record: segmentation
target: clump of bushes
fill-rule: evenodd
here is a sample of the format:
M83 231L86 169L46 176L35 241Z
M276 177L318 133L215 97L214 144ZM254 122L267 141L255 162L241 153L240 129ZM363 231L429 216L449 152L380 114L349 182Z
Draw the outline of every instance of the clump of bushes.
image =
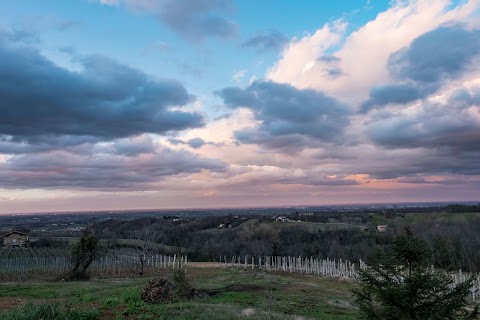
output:
M69 309L57 303L48 303L46 302L41 304L34 304L30 303L23 305L11 310L4 311L0 311L0 319L5 320L34 319L64 320L96 320L100 319L100 313L97 309L79 310Z
M151 280L144 288L141 295L142 300L148 303L171 303L179 299L190 299L208 295L204 292L194 289L186 275L185 269L180 268L172 270L169 276L165 278L159 278Z

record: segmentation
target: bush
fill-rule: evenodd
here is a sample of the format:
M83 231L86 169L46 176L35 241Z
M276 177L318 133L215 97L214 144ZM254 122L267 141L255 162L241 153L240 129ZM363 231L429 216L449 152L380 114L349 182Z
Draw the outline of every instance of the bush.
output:
M142 300L148 303L170 303L174 301L175 297L174 293L175 287L173 283L167 279L163 278L154 279L149 282L145 287L142 292L141 296Z
M188 278L187 278L185 269L181 268L177 268L179 269L174 269L170 274L170 279L172 283L173 283L175 288L174 291L175 296L179 298L189 298L194 295L194 290Z
M55 303L53 304L44 302L46 303L36 304L29 303L7 311L0 311L0 319L5 320L37 320L41 319L56 320L95 320L100 319L100 315L99 311L95 309L85 310L80 310L68 309L61 305Z
M186 276L185 270L181 268L172 270L168 278L160 278L151 280L144 288L141 295L142 300L148 303L170 303L177 299L188 299L205 295L193 288L189 280Z

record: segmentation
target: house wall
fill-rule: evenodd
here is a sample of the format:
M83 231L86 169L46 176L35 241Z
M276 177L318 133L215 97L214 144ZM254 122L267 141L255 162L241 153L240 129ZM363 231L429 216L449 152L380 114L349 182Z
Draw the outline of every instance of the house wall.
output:
M25 235L20 234L16 233L13 233L3 237L3 245L6 246L15 245L24 244L28 241L28 237Z

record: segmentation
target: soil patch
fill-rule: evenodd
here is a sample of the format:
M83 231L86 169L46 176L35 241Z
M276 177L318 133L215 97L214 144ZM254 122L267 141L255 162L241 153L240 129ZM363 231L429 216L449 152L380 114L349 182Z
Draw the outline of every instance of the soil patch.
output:
M235 292L253 292L264 291L266 287L262 287L257 285L246 285L236 284L232 284L221 290L224 292L232 291Z

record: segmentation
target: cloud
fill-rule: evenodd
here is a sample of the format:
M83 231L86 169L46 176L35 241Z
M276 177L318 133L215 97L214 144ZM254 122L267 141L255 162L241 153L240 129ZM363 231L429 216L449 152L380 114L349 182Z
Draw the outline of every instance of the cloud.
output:
M340 62L341 60L341 59L332 55L322 55L316 60L321 61L330 64L336 64Z
M344 75L345 74L343 70L340 68L335 67L331 68L328 68L324 69L328 77L332 78L336 78Z
M233 81L238 83L239 82L243 79L247 71L248 70L239 70L241 71L234 72L233 76L232 74L232 79Z
M418 184L431 183L424 178L419 176L410 176L408 177L401 177L396 179L396 182L399 183L407 183L412 184L410 183Z
M350 179L343 176L328 175L318 170L312 170L301 168L284 168L272 165L253 165L243 166L235 165L230 167L228 171L221 174L229 176L227 184L231 184L236 186L243 185L255 185L259 183L266 186L279 184L280 185L294 185L317 186L343 186L356 185L359 183L354 179Z
M225 170L225 164L219 160L200 157L186 151L175 151L164 147L152 154L139 154L128 156L113 154L75 154L65 151L56 151L37 154L11 156L4 164L0 165L0 176L3 188L12 189L33 189L38 188L51 189L61 189L65 188L74 189L117 190L125 189L132 190L149 190L154 189L156 183L167 177L176 175L197 173L204 170L221 171Z
M207 143L202 139L200 138L195 138L188 140L186 143L191 147L196 149L201 147Z
M444 103L432 101L425 101L421 104L416 106L414 110L408 110L377 119L372 119L367 127L369 136L377 144L390 148L416 148L420 147L433 148L440 148L447 147L453 149L456 153L461 152L479 151L480 141L480 103L480 87L472 87L471 92L465 88L453 92Z
M405 104L423 98L437 89L431 87L427 88L423 88L420 86L413 84L393 84L391 85L387 85L375 87L370 91L370 98L361 105L361 111L366 112L373 108L378 108L390 104Z
M271 67L267 73L267 79L276 82L293 84L299 88L312 87L307 84L303 84L304 77L315 64L318 59L325 55L325 51L329 48L338 44L341 40L347 25L344 21L338 20L333 23L325 25L312 34L307 35L302 38L293 38L282 53L282 57ZM322 88L316 87L320 90Z
M250 48L260 52L275 51L279 51L283 49L286 44L287 44L289 39L283 34L277 31L271 31L269 32L264 32L256 35L250 38L243 43L241 47Z
M326 24L314 33L291 41L280 58L265 75L271 81L290 84L299 90L314 89L360 112L345 114L346 123L339 140L322 141L298 132L294 135L273 135L261 125L242 132L239 140L249 139L261 145L273 145L277 151L287 154L297 145L297 154L305 157L305 164L334 165L333 173L348 175L366 175L362 183L370 179L377 183L384 180L402 178L397 182L406 181L406 177L419 176L436 184L444 184L455 179L431 178L423 176L428 174L440 176L478 175L480 168L478 163L480 140L480 119L478 78L480 57L478 12L480 5L479 1L467 1L453 5L448 1L441 0L436 1L420 0L416 1L394 1L389 9L377 15L375 19L345 36L345 27L335 27L331 24ZM242 91L230 92L247 105L253 98ZM350 156L330 159L324 155L315 158L314 154L326 154L325 149L332 153ZM277 148L292 145L282 150Z
M295 38L288 44L281 57L270 69L266 76L272 81L290 84L300 89L309 88L319 90L347 103L359 106L368 99L371 88L399 84L392 82L390 64L396 64L395 59L391 59L392 54L398 53L396 61L409 65L411 56L404 55L401 50L412 46L411 53L424 51L424 55L419 58L418 67L428 67L429 58L435 64L446 62L450 63L448 68L454 68L454 64L446 60L450 54L450 59L455 59L455 48L459 48L460 59L467 58L472 52L472 44L462 48L456 44L474 36L476 32L466 34L478 26L478 12L480 5L478 1L471 0L453 4L447 0L409 0L405 1L393 1L389 9L380 13L372 20L346 35L347 21L339 21L322 26L312 34L306 35L300 38ZM461 37L448 48L439 49L439 53L443 58L437 58L433 45L429 50L421 47L440 38L446 41L457 34ZM412 80L403 73L401 85L409 85ZM461 31L458 26L470 31ZM443 71L454 73L454 69ZM447 34L441 35L445 31L451 31ZM411 74L413 78L420 76ZM400 81L399 77L394 82ZM412 64L412 68L418 68ZM430 72L436 72L430 68ZM433 31L440 28L437 32Z
M392 54L389 59L388 68L393 79L406 82L386 85L375 87L371 90L369 99L363 103L361 107L362 111L367 111L373 108L378 108L390 104L405 104L425 97L437 91L445 80L458 78L463 73L472 68L472 62L475 57L480 55L480 30L467 30L458 24L452 26L442 26L426 33L413 40L410 45Z
M107 5L118 5L122 3L126 5L131 10L153 15L161 22L183 37L190 41L199 42L210 36L225 39L236 37L238 28L236 24L225 17L234 11L234 4L233 0L197 0L193 1L187 0L100 0L101 3Z
M370 144L362 144L351 146L337 146L333 145L323 148L326 152L314 158L315 154L311 156L310 161L303 160L304 166L308 164L317 166L330 175L342 175L354 178L364 185L368 181L377 183L386 180L396 179L404 177L420 176L430 181L436 181L454 178L460 176L474 176L480 174L480 167L475 159L479 157L480 153L478 150L464 151L447 148L429 148L425 147L407 148L386 148ZM301 152L304 157L309 153ZM333 152L333 157L329 156Z
M268 144L274 147L277 143L270 144L267 140L279 138L286 144L307 144L310 138L328 142L338 141L342 134L344 128L348 123L348 116L350 112L348 108L334 99L320 92L313 90L299 90L289 85L270 82L254 82L245 89L236 87L226 88L216 93L224 100L225 105L232 108L246 107L252 110L256 119L262 123L258 128L244 130L236 133L236 137L242 142Z
M30 44L35 43L39 43L40 41L38 34L33 31L31 27L21 25L8 29L4 29L0 28L0 47L4 43L15 43L13 44L22 43Z
M145 154L155 154L155 147L152 139L147 136L143 136L139 137L122 139L117 140L110 144L113 151L112 153L118 155L131 156L135 156Z
M170 0L165 3L162 10L159 14L162 21L168 25L174 30L189 39L194 40L200 40L205 36L215 36L221 38L230 38L235 36L237 32L237 26L232 22L222 16L222 14L233 12L233 2L229 0L199 0L194 2L187 0Z
M480 30L467 30L458 24L452 26L442 26L424 34L414 40L409 47L403 49L395 53L390 57L388 66L391 73L398 79L409 79L421 83L428 83L440 81L444 77L457 77L468 68L474 57L480 54Z
M11 47L0 44L0 132L3 141L32 144L55 144L58 137L62 137L62 142L72 144L115 139L147 133L164 134L168 132L186 129L203 125L203 119L199 114L172 110L171 107L184 106L194 99L181 84L173 80L156 80L139 71L102 56L82 56L78 61L82 68L78 73L61 68L39 54L36 50L25 47Z
M430 98L408 107L399 108L394 106L389 107L388 111L381 112L370 117L365 124L367 136L371 141L373 150L369 151L372 156L376 154L376 159L363 159L369 165L356 168L377 178L393 178L415 174L454 175L460 174L467 175L480 175L480 166L477 160L480 156L480 103L472 104L472 101L477 101L479 88L474 86L470 88L462 87L459 93L457 89L447 93L443 92L445 101L440 102Z

